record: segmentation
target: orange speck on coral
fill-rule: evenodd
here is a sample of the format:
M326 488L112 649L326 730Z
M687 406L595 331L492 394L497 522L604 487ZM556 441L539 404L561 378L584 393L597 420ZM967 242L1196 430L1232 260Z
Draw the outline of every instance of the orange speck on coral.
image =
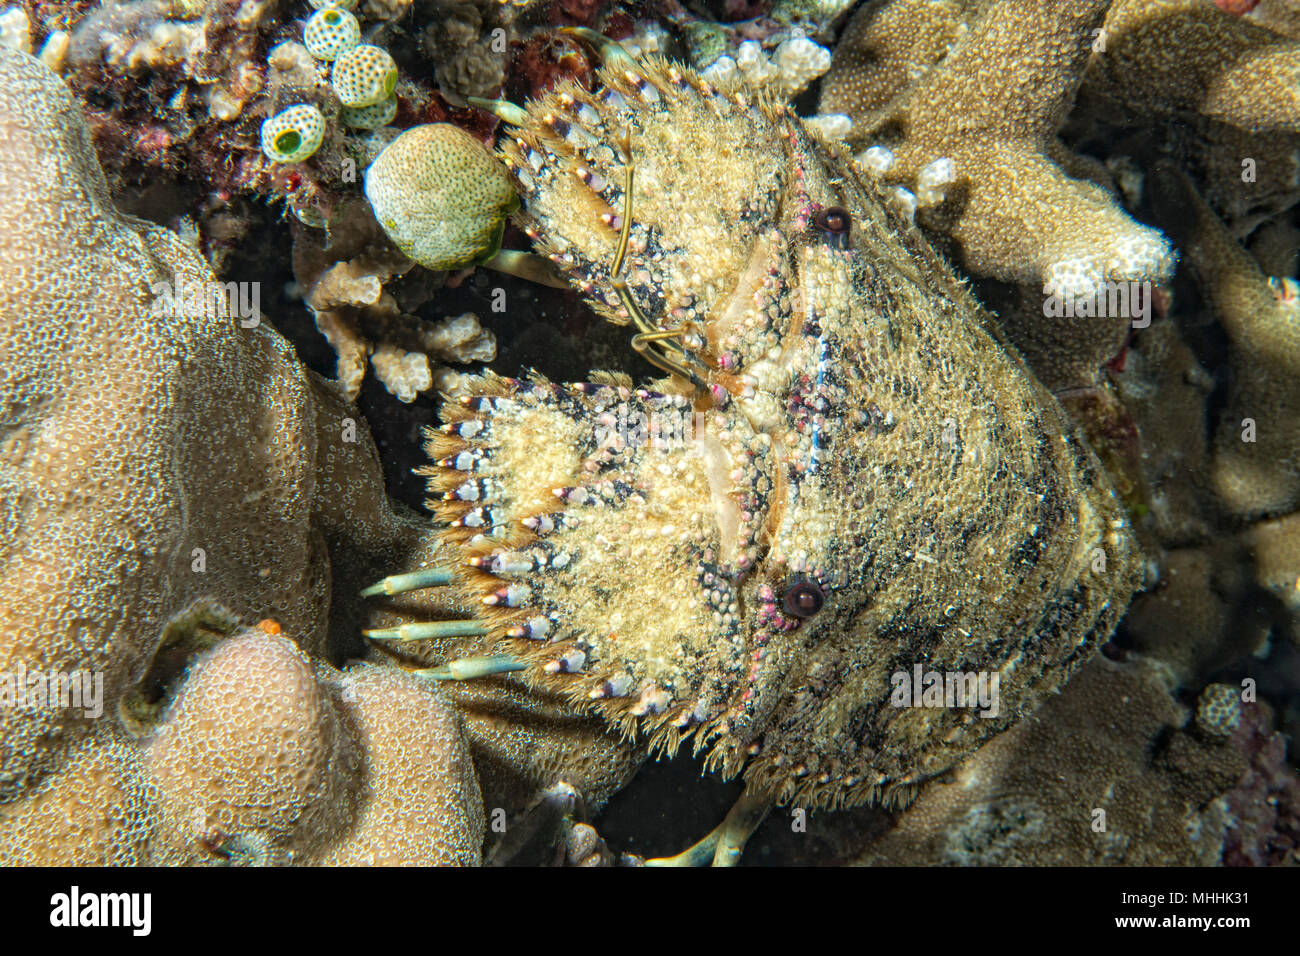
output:
M1223 11L1231 15L1238 16L1246 14L1252 11L1258 4L1259 0L1215 0L1216 6Z
M278 635L282 633L282 627L275 619L264 619L258 623L258 627L266 633L272 635Z

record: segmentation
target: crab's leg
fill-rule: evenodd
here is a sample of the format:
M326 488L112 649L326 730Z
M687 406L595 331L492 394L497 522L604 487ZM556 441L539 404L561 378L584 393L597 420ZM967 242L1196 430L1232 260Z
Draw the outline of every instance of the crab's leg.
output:
M470 96L465 98L469 105L493 114L504 122L517 127L523 127L528 122L528 115L525 109L508 100L502 99L488 99Z
M393 628L371 629L361 632L367 637L379 640L411 641L455 637L472 637L485 635L488 628L473 620L445 620L408 624ZM414 572L389 576L360 592L363 597L386 595L390 596L425 588L446 586L454 580L454 571L447 567L433 567Z
M749 786L728 813L721 824L702 840L676 856L646 860L646 865L659 867L676 866L736 866L748 840L769 812L772 802L770 796L755 794Z
M488 633L488 629L477 621L465 619L423 622L403 625L393 628L363 630L363 635L372 639L405 641L424 640L454 637L473 637L482 636Z
M453 569L446 567L433 567L414 572L390 576L359 592L363 598L381 595L393 595L429 587L445 586L451 583L454 577Z
M500 250L497 254L479 264L483 267L552 288L567 289L571 287L569 281L562 276L553 262L544 256L518 250Z
M634 57L619 43L590 28L567 26L559 28L558 33L570 36L585 42L593 49L604 65L638 69L638 64Z
M696 374L665 354L651 349L651 344L659 344L678 335L678 330L664 331L653 325L634 299L623 275L626 265L626 255L630 238L633 210L634 164L629 135L625 134L622 145L625 163L624 208L619 240L610 274L611 286L629 315L640 331L632 340L632 347L649 362L664 371L680 376L699 388L704 388L705 384ZM685 353L674 343L669 344L685 358Z
M662 370L681 377L698 388L705 388L705 382L692 371L662 353L652 350L651 344L659 344L659 340L680 335L678 330L667 331L655 329L647 320L631 296L625 282L621 279L610 280L621 302L643 331L634 336L631 342L633 348L649 362Z
M496 653L496 655L465 657L449 661L438 667L411 671L415 676L433 680L471 680L503 673L525 670L527 665L510 655Z

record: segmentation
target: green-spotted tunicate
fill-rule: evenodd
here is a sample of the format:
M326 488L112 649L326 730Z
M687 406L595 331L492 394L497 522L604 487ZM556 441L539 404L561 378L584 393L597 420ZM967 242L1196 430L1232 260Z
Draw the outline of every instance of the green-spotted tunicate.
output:
M398 77L398 68L386 50L372 45L362 44L343 51L335 60L331 75L331 83L342 104L349 107L363 107L380 103L393 94Z
M292 163L304 161L316 152L323 141L325 130L325 118L316 106L309 104L296 104L265 120L261 128L261 143L264 154L274 163Z
M303 44L314 58L325 61L333 60L348 50L360 44L361 32L357 18L346 10L335 7L327 7L316 12L308 20L304 30Z

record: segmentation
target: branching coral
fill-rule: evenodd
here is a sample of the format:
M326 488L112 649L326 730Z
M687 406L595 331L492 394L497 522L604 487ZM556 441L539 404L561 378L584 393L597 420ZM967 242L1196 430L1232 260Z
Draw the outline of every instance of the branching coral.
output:
M1107 7L1106 0L1064 4L1049 0L986 3L964 31L952 4L911 4L895 9L869 3L858 13L836 55L820 106L822 113L846 113L854 119L853 141L863 146L883 145L894 156L885 179L917 191L923 169L946 157L955 165L956 179L926 221L953 238L968 269L976 274L1035 287L1049 286L1064 296L1088 296L1104 281L1164 281L1173 267L1168 247L1158 233L1129 219L1106 190L1090 180L1097 172L1062 146L1055 134L1072 103L1078 81ZM925 71L905 87L901 82L921 69ZM918 29L913 40L906 31L914 22Z
M1189 162L1205 172L1205 195L1214 208L1233 222L1286 208L1300 198L1300 89L1295 82L1300 70L1300 40L1278 34L1247 17L1235 17L1204 0L1118 0L1111 8L1104 26L1104 44L1090 60L1081 97L1091 114L1111 122L1184 124L1194 135L1179 135L1179 145Z
M1176 548L1205 542L1212 535L1214 510L1208 489L1209 443L1205 425L1206 407L1215 380L1199 363L1172 319L1161 319L1139 333L1126 357L1123 368L1110 372L1120 398L1133 417L1143 444L1140 464L1147 491L1144 507L1149 509L1149 522L1163 546Z
M1137 116L1159 116L1218 121L1250 132L1300 132L1300 93L1294 82L1300 48L1277 34L1199 0L1115 0L1104 22L1104 40L1088 64L1088 84L1092 94L1106 96L1111 104Z
M1278 599L1290 617L1289 638L1300 646L1300 513L1294 512L1282 518L1257 523L1242 534L1243 542L1249 550L1254 566L1256 583Z
M405 403L433 387L450 392L456 391L457 374L443 363L463 364L492 361L496 353L495 337L470 313L436 322L425 322L407 311L417 303L400 304L387 286L407 273L414 265L387 240L360 198L346 199L336 211L328 245L318 230L298 230L293 253L294 270L317 326L337 353L336 378L350 400L359 393L368 360L386 389ZM436 272L431 288L440 286L445 275Z

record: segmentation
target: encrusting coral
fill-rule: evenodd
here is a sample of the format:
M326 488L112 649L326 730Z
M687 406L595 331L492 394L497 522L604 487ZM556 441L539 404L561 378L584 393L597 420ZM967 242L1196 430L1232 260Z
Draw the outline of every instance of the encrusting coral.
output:
M425 682L391 668L362 667L342 673L312 662L286 638L254 629L227 639L193 664L168 711L145 742L145 760L173 817L189 824L201 844L219 854L248 841L256 841L271 862L298 861L343 864L476 864L485 832L481 796L459 719L444 697Z
M199 839L216 848L237 835L254 834L270 850L284 854L309 853L342 829L349 815L347 778L361 769L349 745L347 729L317 680L309 661L287 638L254 631L229 637L193 662L174 699L145 744L145 764L177 818L190 824Z
M110 720L72 749L63 770L44 781L24 800L0 805L0 860L6 864L336 864L473 865L479 862L485 828L482 801L459 717L435 687L392 668L364 666L341 673L311 660L270 621L227 638L193 661L166 711L134 741Z
M1189 717L1163 686L1158 668L1143 660L1120 664L1101 658L1092 661L1043 709L989 744L946 779L929 786L890 832L867 847L857 862L874 865L1211 865L1219 862L1232 819L1225 800L1247 771L1246 759L1234 749L1200 742L1180 729Z

